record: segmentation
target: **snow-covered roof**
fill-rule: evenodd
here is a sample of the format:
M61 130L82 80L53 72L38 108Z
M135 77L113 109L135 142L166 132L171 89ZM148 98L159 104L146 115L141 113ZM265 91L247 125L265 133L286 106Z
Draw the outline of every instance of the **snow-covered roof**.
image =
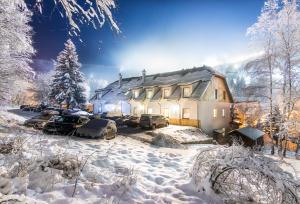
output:
M265 133L264 132L259 130L255 128L249 127L245 127L243 128L237 129L232 131L230 134L234 133L238 133L243 135L248 138L255 141L256 140L261 137L265 135Z
M150 75L146 75L145 80L145 82L140 84L136 87L134 88L143 87L161 86L182 85L187 84L191 84L198 81L210 81L213 75L218 75L222 77L224 76L211 68L206 66L202 66L204 67L197 67L189 69L183 69L178 71L168 72Z
M193 87L191 98L199 98L203 95L213 76L218 76L225 79L223 75L211 68L206 66L198 67L199 68L184 69L177 71L155 74L145 76L145 80L142 79L142 76L139 77L123 78L120 87L118 80L110 84L103 89L96 90L96 95L90 101L97 100L97 93L101 93L101 100L107 103L125 100L132 98L132 92L129 90L136 89L140 89L139 96L134 100L142 100L145 98L146 94L145 88L156 87L164 87L173 86L175 87L170 96L169 99L179 99L181 96L181 90L179 86L183 85L187 85L191 84ZM151 100L157 100L161 99L162 94L162 89L156 89Z
M100 93L101 95L101 100L106 101L104 102L109 103L123 100L127 100L129 96L127 92L132 88L136 86L141 83L141 78L139 77L129 77L131 78L126 78L122 79L121 86L119 84L119 80L116 81L112 83L105 87L106 88L96 90L96 95L95 95L90 99L91 101L96 100L97 100L97 94Z

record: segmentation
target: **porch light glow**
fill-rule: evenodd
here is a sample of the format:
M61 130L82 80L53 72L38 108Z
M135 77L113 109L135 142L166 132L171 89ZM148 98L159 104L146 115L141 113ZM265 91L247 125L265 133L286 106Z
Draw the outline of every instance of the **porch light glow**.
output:
M179 105L173 105L172 104L171 109L173 113L178 113L179 111Z

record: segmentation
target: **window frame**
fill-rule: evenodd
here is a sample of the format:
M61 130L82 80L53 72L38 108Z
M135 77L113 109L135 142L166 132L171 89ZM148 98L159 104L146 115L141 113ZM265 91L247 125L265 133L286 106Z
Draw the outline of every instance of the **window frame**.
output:
M218 100L218 89L215 89L214 94L215 101L216 100Z
M183 95L182 93L183 97L184 98L189 98L191 95L191 88L189 87L183 87L182 89ZM185 90L188 90L188 95L185 95Z
M182 108L182 119L190 119L190 114L191 114L190 110L192 109L188 108ZM185 110L189 110L188 111L188 117L185 116L187 113L185 113Z
M148 89L147 91L146 89L146 97L147 99L151 99L153 97L153 93L154 93L152 89ZM149 92L151 92L151 96L150 97L148 96Z
M224 107L222 110L222 116L224 119L226 115L225 112L226 114Z
M214 108L213 111L213 118L217 118L218 113L217 108Z
M133 91L134 93L134 97L135 99L138 98L139 94L139 90L135 90Z
M227 91L223 90L223 100L226 101L226 92Z
M168 88L164 88L163 91L163 98L166 99L170 97L170 89ZM166 96L166 91L168 91L168 96Z

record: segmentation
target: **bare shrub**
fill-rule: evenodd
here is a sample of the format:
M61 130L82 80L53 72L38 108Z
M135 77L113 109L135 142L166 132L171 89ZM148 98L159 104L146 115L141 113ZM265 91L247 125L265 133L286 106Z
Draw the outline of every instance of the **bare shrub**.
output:
M40 167L42 171L47 171L49 167L50 168L56 169L58 170L62 170L63 172L62 176L65 178L70 179L77 177L81 164L79 160L75 157L69 156L66 156L62 157L58 157L50 159L47 161L41 164Z
M112 185L112 190L118 193L120 196L121 197L126 194L126 193L131 191L132 187L136 184L137 180L137 175L134 169L133 168L117 167L116 172L117 172L121 173L115 177L115 180L113 184Z
M293 180L293 176L290 174L282 170L276 162L280 162L255 153L252 151L241 146L234 146L228 147L221 147L209 148L200 152L197 156L192 171L192 179L198 191L204 191L209 193L211 190L215 193L219 194L227 201L244 203L245 202L268 203L299 203L299 183Z

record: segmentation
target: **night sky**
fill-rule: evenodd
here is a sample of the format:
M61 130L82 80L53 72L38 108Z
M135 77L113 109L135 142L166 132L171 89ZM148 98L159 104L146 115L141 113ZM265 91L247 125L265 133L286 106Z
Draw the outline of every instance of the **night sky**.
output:
M148 73L153 73L205 65L212 66L242 60L256 52L249 44L249 40L246 36L247 27L251 26L255 22L263 4L264 0L116 0L117 9L113 10L114 17L123 33L118 34L111 29L108 22L100 29L96 30L91 26L85 25L81 26L80 37L71 37L77 47L80 61L83 65L82 69L87 77L95 77L96 79L110 81L117 79L117 75L120 71L126 76L138 75L144 67ZM32 24L34 29L34 46L37 50L34 67L38 71L49 71L52 67L51 60L56 58L57 54L63 49L64 43L69 37L67 19L61 17L52 0L44 0L43 15L35 13Z

